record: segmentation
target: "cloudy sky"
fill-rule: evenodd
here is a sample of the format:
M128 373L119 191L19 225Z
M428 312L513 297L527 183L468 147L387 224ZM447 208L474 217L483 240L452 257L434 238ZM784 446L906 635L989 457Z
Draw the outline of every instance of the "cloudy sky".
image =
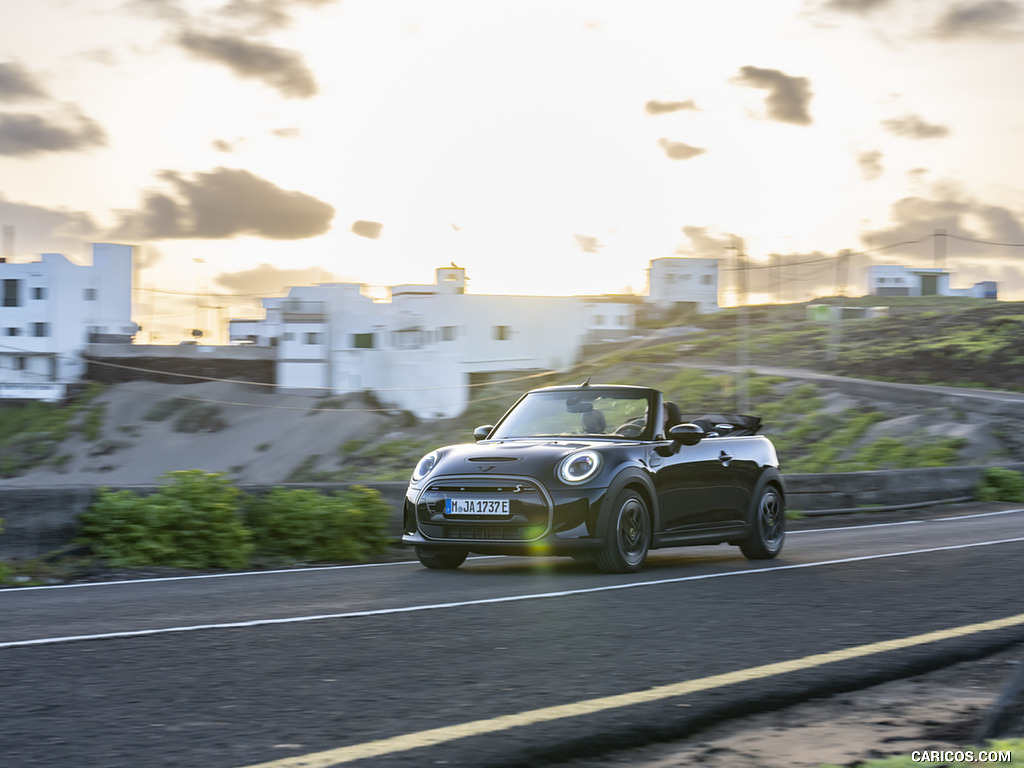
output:
M732 258L730 244L740 244L752 263L782 265L754 271L749 287L760 300L805 300L816 293L865 292L861 271L868 262L932 266L940 228L954 287L998 279L1002 298L1024 299L1024 109L1018 78L1024 70L1024 3L1019 0L637 0L521 0L515 3L435 0L35 0L6 9L0 47L0 211L5 251L20 260L51 250L81 261L94 240L139 244L138 319L170 341L193 323L188 293L208 291L225 316L244 314L247 300L220 294L280 294L286 285L334 280L383 285L432 281L434 268L454 262L467 268L472 292L561 294L645 291L648 260L675 254ZM834 258L843 248L858 253L841 269Z

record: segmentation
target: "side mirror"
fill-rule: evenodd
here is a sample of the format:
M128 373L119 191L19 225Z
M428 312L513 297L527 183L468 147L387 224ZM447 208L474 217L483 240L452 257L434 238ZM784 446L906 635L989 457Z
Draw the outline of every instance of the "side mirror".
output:
M689 423L685 423L672 426L668 433L668 437L675 443L689 446L697 444L705 435L704 429L697 424Z
M474 439L478 441L486 439L490 433L493 429L493 425L487 425L483 426L480 426L475 429L473 433Z

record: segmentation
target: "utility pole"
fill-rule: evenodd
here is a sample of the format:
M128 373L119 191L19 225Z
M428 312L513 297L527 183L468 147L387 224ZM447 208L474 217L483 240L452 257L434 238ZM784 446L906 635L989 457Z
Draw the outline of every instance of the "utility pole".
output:
M737 238L733 236L733 248L735 256L737 273L737 296L738 314L737 318L739 342L737 346L737 409L739 413L746 414L749 410L749 395L748 378L749 356L749 326L748 309L746 305L747 287L746 257L740 246Z
M841 303L836 305L829 305L829 332L826 350L826 361L832 363L838 360L841 341L841 330L843 307ZM837 257L836 288L837 296L844 297L847 289L847 278L848 264L851 252L847 249L842 249Z
M837 260L836 281L836 294L841 297L844 297L848 286L848 278L849 262L851 251L848 249L844 249L839 252Z
M203 335L203 327L201 323L200 310L202 306L201 299L205 297L205 291L200 294L201 268L197 267L195 279L196 288L195 295L195 324L191 334L196 343ZM204 259L196 257L192 260L198 265L202 265L206 263Z
M211 343L217 344L217 336L220 330L223 326L223 311L226 307L222 305L208 305L204 304L200 306L204 309L210 309L217 310L216 315L216 327L203 329L208 332ZM206 324L209 325L209 314L206 312Z
M943 228L938 228L934 230L933 245L933 250L934 266L937 268L945 268L947 240L946 238L947 230Z

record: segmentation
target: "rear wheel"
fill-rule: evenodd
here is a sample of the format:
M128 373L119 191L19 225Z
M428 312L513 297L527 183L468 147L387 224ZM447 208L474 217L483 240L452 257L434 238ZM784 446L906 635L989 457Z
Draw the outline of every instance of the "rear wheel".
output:
M768 484L754 497L752 515L752 531L749 537L739 544L742 554L749 559L773 559L782 549L785 537L785 509L781 493L775 485Z
M417 556L422 565L431 569L456 569L464 562L468 555L468 551L461 550L438 549L427 547L415 546Z
M594 561L600 571L612 573L626 573L639 571L644 565L651 541L652 531L651 519L645 502L639 494L631 490L624 490L616 498L612 508L613 512L608 524L603 548L594 552Z

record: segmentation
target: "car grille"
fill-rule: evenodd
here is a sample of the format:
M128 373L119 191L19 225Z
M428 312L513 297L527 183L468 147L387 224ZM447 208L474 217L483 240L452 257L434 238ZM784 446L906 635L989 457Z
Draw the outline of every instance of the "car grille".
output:
M552 505L547 492L536 481L521 477L488 475L487 477L471 476L453 476L438 478L427 485L416 503L417 522L421 533L429 539L523 542L535 540L550 530ZM448 498L483 500L509 500L509 515L445 515L445 503Z

